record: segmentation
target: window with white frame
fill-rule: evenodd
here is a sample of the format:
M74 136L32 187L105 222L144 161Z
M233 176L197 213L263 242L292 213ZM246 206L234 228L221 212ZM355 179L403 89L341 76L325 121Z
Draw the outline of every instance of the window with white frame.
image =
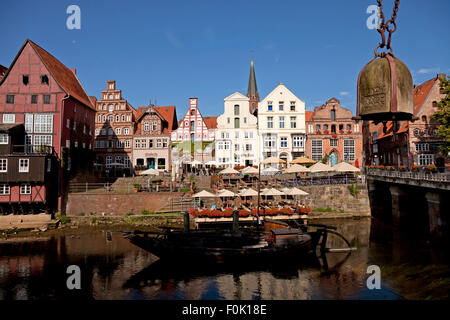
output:
M330 139L330 146L333 147L337 147L338 145L338 139Z
M129 128L124 128L124 135L129 135L130 131Z
M130 166L130 160L129 156L124 156L124 166L125 168L129 168Z
M281 129L285 128L285 123L284 119L285 120L284 116L280 116L279 121L279 128Z
M240 163L240 158L238 154L234 154L234 162L236 163Z
M168 142L167 144L167 139L162 139L163 147L163 148L167 148Z
M21 172L25 173L29 172L29 159L19 159L19 172Z
M34 114L34 132L37 133L52 133L53 131L53 115L51 114Z
M107 156L106 159L106 168L110 168L112 167L111 162L112 164L112 156Z
M355 159L355 140L353 139L345 139L344 142L344 151L343 149L344 155L344 161L354 161Z
M123 146L123 144L121 140L117 140L117 148L122 148Z
M283 148L287 148L288 144L288 140L287 137L280 137L280 147Z
M266 110L270 111L273 111L273 106L272 101L268 101L268 109Z
M121 135L121 130L122 132L121 128L116 128L116 135Z
M8 160L6 159L0 159L0 172L7 172L7 164Z
M33 145L38 146L52 146L52 136L50 135L34 135L33 138Z
M296 128L296 117L290 117L290 127L292 128Z
M141 147L141 140L140 139L136 139L135 142L135 147L136 149L140 149Z
M234 147L234 151L239 151L239 144L235 144Z
M29 133L33 132L33 114L25 114L25 132Z
M125 140L125 148L130 148L130 140Z
M142 149L146 149L147 147L147 139L142 139L141 142L141 147Z
M157 121L153 121L152 124L152 131L156 131L158 126L158 125Z
M114 141L109 140L105 142L107 142L107 148L113 148L114 147L113 142Z
M296 148L303 148L303 136L293 136L293 147Z
M238 139L239 137L239 131L235 131L235 138Z
M273 128L273 117L267 117L267 128Z
M95 136L98 136L100 131L99 128L96 128L95 131Z
M157 139L156 146L157 148L161 148L162 144L161 139Z
M290 111L295 111L295 101L291 101L290 104Z
M319 161L322 159L323 153L323 149L322 140L320 139L315 139L311 140L311 152L312 160Z
M15 114L3 114L3 123L15 123Z
M20 189L20 194L27 195L27 194L31 194L31 185L29 184L21 184Z
M120 156L116 156L115 158L115 162L118 163L122 163L122 157Z
M10 185L8 184L0 184L0 195L9 195L10 193Z
M284 111L284 102L283 101L279 101L279 111Z
M429 145L428 143L417 143L415 146L416 151L421 152L426 152L430 150Z
M148 121L145 121L143 126L144 130L145 131L149 131L150 127L150 125Z
M265 136L264 139L264 147L267 148L274 148L276 145L276 137L274 136Z
M252 144L246 144L245 146L245 150L248 151L252 151Z
M8 134L2 133L0 135L0 144L8 144Z
M417 161L419 166L426 166L430 165L434 163L434 155L432 154L421 154L417 156L418 161Z

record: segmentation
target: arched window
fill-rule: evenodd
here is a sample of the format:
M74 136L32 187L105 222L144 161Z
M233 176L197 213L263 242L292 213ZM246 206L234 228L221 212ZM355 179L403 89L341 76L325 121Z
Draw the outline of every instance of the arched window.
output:
M109 117L108 115L108 120L109 122L113 122L114 118L111 114Z
M103 122L106 122L106 115L103 115Z
M239 115L239 105L234 105L234 115Z
M235 118L234 121L234 128L240 128L240 119L239 118Z
M119 115L116 115L116 120L114 121L119 122Z
M125 115L122 115L121 120L123 123L125 120Z
M420 133L420 130L416 128L415 130L414 128L414 136L419 137Z

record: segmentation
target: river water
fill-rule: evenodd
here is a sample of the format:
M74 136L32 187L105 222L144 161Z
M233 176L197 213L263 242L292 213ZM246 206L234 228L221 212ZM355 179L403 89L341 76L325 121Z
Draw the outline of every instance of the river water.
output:
M267 265L255 267L239 266L229 269L225 267L209 266L188 267L181 262L177 265L166 265L151 254L130 244L120 233L112 232L110 238L104 230L89 231L75 230L52 236L26 239L0 240L0 300L43 299L244 299L415 299L449 299L450 275L449 261L444 249L432 247L429 243L398 231L376 220L362 219L357 220L325 221L334 226L358 249L349 255L344 253L329 253L325 259L300 264L273 266L268 260ZM67 290L68 265L79 265L81 272L81 290ZM378 265L381 271L381 289L368 290L367 285L367 268L371 265Z

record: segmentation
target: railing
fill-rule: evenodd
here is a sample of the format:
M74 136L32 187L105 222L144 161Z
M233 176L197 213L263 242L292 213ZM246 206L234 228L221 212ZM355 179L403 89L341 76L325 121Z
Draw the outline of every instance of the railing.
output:
M374 168L366 168L367 175L379 176L386 177L391 177L408 179L419 180L431 181L436 182L450 182L450 173L428 172L430 173L424 172L399 171L391 170L386 170Z
M341 177L337 178L329 177L316 178L304 179L289 180L281 181L281 185L288 187L302 186L319 185L332 185L347 184L351 184L362 183L362 179L353 177L352 175L348 177Z
M12 150L13 153L35 154L49 155L54 153L54 149L52 146L42 145L13 145Z
M170 187L154 183L137 184L129 183L112 183L108 182L102 183L92 183L88 182L84 183L83 182L79 183L69 183L69 193L85 193L89 192L94 193L120 193L122 194L140 192L171 192ZM179 191L175 187L172 191Z

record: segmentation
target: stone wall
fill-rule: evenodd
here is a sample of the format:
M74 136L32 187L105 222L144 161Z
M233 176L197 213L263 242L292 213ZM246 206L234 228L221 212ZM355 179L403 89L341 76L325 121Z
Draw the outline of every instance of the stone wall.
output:
M73 193L69 194L66 209L66 215L71 216L83 214L90 215L124 215L130 212L137 214L140 214L142 210L155 211L162 207L170 201L170 198L177 199L181 198L185 194L176 192L155 192L153 193L117 194L101 194Z
M360 184L358 186L358 192L355 196L351 195L348 186L350 185L322 185L306 186L299 188L310 194L304 197L304 203L312 208L313 210L319 208L329 208L336 211L344 211L345 214L350 214L353 216L370 216L370 208L368 194L366 185Z

